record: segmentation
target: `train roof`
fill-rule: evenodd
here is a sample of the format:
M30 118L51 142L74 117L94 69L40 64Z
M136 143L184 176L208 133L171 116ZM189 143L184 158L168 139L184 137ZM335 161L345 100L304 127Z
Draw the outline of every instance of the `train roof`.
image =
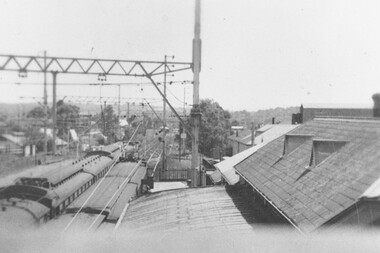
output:
M135 184L127 184L126 188L123 191L118 200L107 217L107 220L112 221L117 221L120 217L124 209L128 203L136 197L137 193L137 187L139 187Z
M81 213L76 216L74 221L73 222L70 226L68 231L72 232L73 231L86 231L91 225L95 220L98 215L94 214ZM43 229L50 232L53 231L58 231L62 232L71 221L73 218L75 214L71 213L61 215L55 219L51 220L43 226ZM105 217L104 215L101 215L96 221L94 225L92 227L95 229L101 224Z
M111 158L103 156L99 157L94 161L95 162L90 163L86 166L83 167L83 171L94 175L95 176L99 174L105 167L111 164L113 160Z
M139 163L130 162L127 162L123 163L119 163L114 166L107 175L107 177L112 177L116 176L117 177L127 177L137 165Z
M66 199L76 192L79 188L85 184L93 178L93 175L86 173L79 173L76 175L68 181L64 183L58 187L54 189L54 191L57 195L59 198L55 204L55 205L59 205L60 204Z
M74 212L80 209L84 205L83 210L90 213L100 213L106 205L105 211L109 212L112 208L120 195L126 186L125 184L121 187L119 192L117 192L119 189L119 185L121 185L125 178L117 177L107 177L98 181L93 185L85 192L80 196L67 208L67 212ZM91 196L91 197L88 201L86 200ZM93 192L95 188L97 191ZM83 204L87 201L85 205Z
M1 201L2 208L0 211L0 224L3 226L9 226L9 228L26 228L31 227L46 214L49 212L49 208L37 202L29 200L10 199L6 201L5 200Z
M140 186L141 182L141 180L145 177L147 168L142 166L140 166L136 171L131 179L130 183L134 183L139 186Z
M0 199L6 199L15 198L23 200L31 200L36 201L48 207L50 207L52 203L53 200L58 198L58 197L55 192L45 188L35 186L25 185L13 185L1 188L0 189Z

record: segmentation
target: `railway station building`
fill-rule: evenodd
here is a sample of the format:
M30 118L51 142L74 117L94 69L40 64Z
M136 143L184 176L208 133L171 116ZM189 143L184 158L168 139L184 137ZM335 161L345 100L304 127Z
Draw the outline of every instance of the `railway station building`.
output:
M235 166L236 172L244 179L244 183L252 187L252 192L271 208L279 217L291 224L300 232L309 233L324 227L338 227L346 225L377 225L380 220L380 170L379 166L380 154L380 118L358 119L348 119L316 118L298 127L264 146Z

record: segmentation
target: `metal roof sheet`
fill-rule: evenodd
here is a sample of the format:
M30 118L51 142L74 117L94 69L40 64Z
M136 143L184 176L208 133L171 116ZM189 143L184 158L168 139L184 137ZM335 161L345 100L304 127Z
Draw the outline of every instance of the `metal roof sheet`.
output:
M122 227L145 231L160 230L158 231L179 230L190 230L224 228L230 230L234 229L241 230L251 230L253 225L264 221L258 214L256 207L244 197L238 189L227 188L223 186L214 186L216 187L194 188L166 191L143 196L130 203L125 216L122 222Z

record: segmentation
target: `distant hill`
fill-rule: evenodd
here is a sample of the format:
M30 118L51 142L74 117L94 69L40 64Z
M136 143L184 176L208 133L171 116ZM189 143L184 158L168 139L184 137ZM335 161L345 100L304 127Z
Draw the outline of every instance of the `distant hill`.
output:
M4 116L8 119L16 119L19 117L26 117L27 113L34 108L40 106L38 103L0 103L0 118L1 120ZM140 103L131 103L129 106L129 111L130 115L135 114L139 116L143 113L155 117L150 107L145 103L143 107ZM89 103L88 104L74 103L66 102L74 105L79 106L81 114L89 114L94 115L100 113L101 106L99 104ZM126 103L120 105L121 114L122 116L127 114L128 107ZM162 114L162 107L154 106L154 109L157 114L161 116ZM111 104L113 107L115 115L118 113L118 104ZM167 113L168 117L172 117L171 109L167 107ZM175 108L179 114L182 114L183 108ZM51 107L51 102L48 106Z
M230 112L231 114L231 121L237 121L241 125L248 127L250 127L253 120L257 124L266 124L271 123L273 116L276 123L287 124L291 124L291 117L293 113L299 113L299 107L290 107L284 108L278 107L276 108L268 109L249 112L245 110L241 111L234 111Z

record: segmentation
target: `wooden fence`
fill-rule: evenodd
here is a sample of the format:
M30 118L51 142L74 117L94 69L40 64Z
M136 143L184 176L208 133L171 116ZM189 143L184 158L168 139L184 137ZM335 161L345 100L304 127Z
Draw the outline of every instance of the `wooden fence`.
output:
M160 171L159 176L159 180L162 181L185 181L190 178L189 170L187 169L172 169L170 170Z

